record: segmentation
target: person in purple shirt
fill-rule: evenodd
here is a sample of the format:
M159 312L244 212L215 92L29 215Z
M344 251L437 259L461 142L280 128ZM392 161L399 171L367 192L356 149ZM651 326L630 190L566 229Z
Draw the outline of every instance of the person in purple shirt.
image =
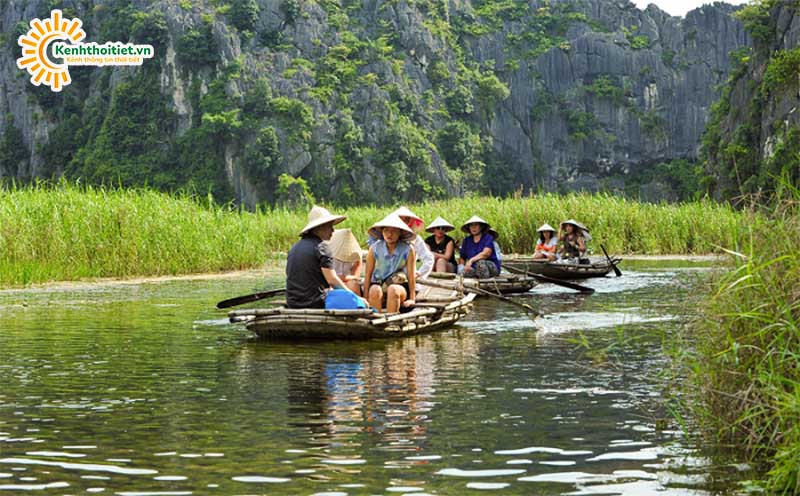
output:
M463 267L463 274L467 277L483 279L497 276L500 272L500 263L495 249L494 238L490 224L477 216L473 216L461 226L461 230L467 234L461 245L459 263L459 268Z

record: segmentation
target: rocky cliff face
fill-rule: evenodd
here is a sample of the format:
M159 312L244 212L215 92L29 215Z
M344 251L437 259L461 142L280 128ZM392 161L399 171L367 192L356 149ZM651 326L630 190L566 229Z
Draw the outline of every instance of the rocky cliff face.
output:
M148 184L171 189L189 185L249 204L280 199L294 178L303 178L317 198L342 202L411 200L481 191L600 189L619 191L640 183L654 164L681 158L695 161L708 113L730 71L729 52L751 44L741 24L731 17L732 7L720 3L690 12L685 19L671 17L652 5L643 12L626 0L534 0L530 2L366 0L239 0L210 2L121 0L108 2L7 0L0 3L3 38L0 67L0 132L0 176L28 178L63 174L94 182L118 180L125 184ZM15 40L32 18L47 16L52 7L83 20L89 41L128 40L156 45L158 56L140 68L100 68L75 70L74 82L58 95L32 85L14 63L20 52ZM656 181L647 194L654 198L675 196Z
M753 48L741 51L734 57L736 65L718 103L714 106L709 125L703 139L703 148L706 170L710 180L707 188L719 198L767 200L778 189L780 184L800 185L800 115L797 111L800 102L800 2L794 0L779 1L767 1L749 8L744 12L749 31L753 33L755 44Z

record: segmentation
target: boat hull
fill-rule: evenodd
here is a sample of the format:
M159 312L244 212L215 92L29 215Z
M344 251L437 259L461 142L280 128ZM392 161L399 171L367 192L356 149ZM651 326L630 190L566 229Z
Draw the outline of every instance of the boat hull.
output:
M312 309L302 310L281 308L273 309L258 309L233 311L228 314L231 322L244 322L246 327L261 338L292 339L320 339L324 340L341 339L359 340L398 337L440 330L451 326L471 311L474 294L467 294L462 298L448 302L422 302L410 312L394 314L378 314L363 310L321 310Z
M460 278L454 274L442 273L432 273L427 276L439 284L444 284L451 285L455 290L462 285L465 288L476 288L496 294L504 295L511 294L523 293L527 292L537 285L538 281L532 277L522 275L508 274L502 274L496 277L484 279Z
M604 277L614 269L612 265L606 258L600 258L590 259L590 263L586 264L555 262L549 262L527 258L519 258L511 260L504 260L504 266L515 272L541 275L552 278L568 280L571 279L585 279L597 277ZM614 264L619 263L620 259L613 258Z

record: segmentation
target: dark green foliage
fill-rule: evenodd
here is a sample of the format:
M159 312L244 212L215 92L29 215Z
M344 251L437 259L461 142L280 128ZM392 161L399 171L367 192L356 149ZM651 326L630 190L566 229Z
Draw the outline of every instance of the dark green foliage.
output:
M642 113L639 117L639 121L646 136L653 139L665 139L667 136L664 120L658 113L654 112Z
M609 75L602 75L594 79L591 85L582 86L583 90L600 98L610 100L619 105L624 104L624 91L622 87L616 84Z
M469 87L468 87L463 84L458 84L449 91L445 97L445 105L447 110L451 115L458 116L468 116L472 114L474 110L474 99L473 94Z
M300 142L304 142L309 140L314 122L314 118L312 109L302 101L297 99L286 97L278 97L271 100L270 105L271 112L278 118L282 126L290 131L290 139Z
M90 182L97 183L117 182L125 186L134 186L148 183L158 187L169 187L173 185L161 180L162 172L166 165L164 155L169 146L169 137L172 133L173 114L168 110L166 98L161 94L157 71L145 69L139 71L131 80L119 84L114 91L110 107L97 137L69 166L68 171L72 177L79 176Z
M765 43L769 42L773 36L774 30L771 20L770 12L770 8L776 4L776 0L756 0L745 5L732 15L742 22L752 38L758 42Z
M253 31L258 21L260 8L256 0L233 0L231 4L230 17L232 23L239 31Z
M480 105L484 112L489 112L510 95L510 91L507 85L500 81L498 77L491 71L477 73L475 79L476 87L476 96Z
M433 175L432 158L434 147L427 139L418 127L405 117L401 117L390 123L378 147L374 161L376 168L383 171L387 189L397 195L383 200L394 202L400 199L412 201L419 201L443 196L444 190L438 183Z
M450 169L454 169L460 172L461 182L461 189L467 191L479 191L482 185L484 170L486 166L482 159L483 153L483 145L480 135L466 124L460 121L454 121L446 125L438 134L438 143L440 155L445 161Z
M315 203L314 197L310 190L306 181L301 178L296 178L288 174L281 174L278 179L278 185L276 193L276 204L292 209L307 208Z
M281 9L284 13L285 17L285 22L292 25L300 13L300 5L298 0L284 0L281 5Z
M270 110L270 102L272 98L272 90L268 80L265 78L259 78L254 83L252 87L248 89L243 98L243 111L248 115L258 118L263 118L267 116Z
M184 34L178 41L176 49L178 58L180 62L190 68L206 65L213 66L218 62L219 58L217 45L212 32L211 25L207 23L203 23L200 27L191 29Z
M676 52L669 48L665 48L661 53L661 58L664 64L672 68L675 60Z
M156 57L162 57L165 55L168 32L165 17L163 11L154 11L149 13L141 12L136 12L132 14L133 21L130 30L132 41L142 44L149 44L153 45Z
M13 116L10 114L6 116L6 124L5 129L0 140L0 170L3 170L8 176L14 177L18 174L19 166L28 161L28 153L25 148L22 133L14 124L13 120Z
M271 191L275 184L278 169L280 168L281 157L277 135L273 127L265 127L260 130L254 143L246 147L244 155L243 163L245 170L252 181L261 191Z
M783 50L777 51L769 61L763 79L763 88L765 92L771 93L785 88L790 85L797 86L800 76L800 47L789 50Z
M571 138L576 141L581 141L595 134L595 131L599 129L600 124L593 113L578 110L568 109L565 112L567 128Z
M492 153L487 157L483 182L485 190L496 196L505 196L515 191L519 182L515 175L514 169L508 165L514 162L511 157L504 156L496 153Z

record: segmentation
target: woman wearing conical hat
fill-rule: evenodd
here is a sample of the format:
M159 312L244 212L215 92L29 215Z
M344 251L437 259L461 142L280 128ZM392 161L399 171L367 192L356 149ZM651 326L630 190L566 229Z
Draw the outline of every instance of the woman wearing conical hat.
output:
M455 257L456 245L455 240L447 234L450 231L455 230L454 226L441 217L437 217L425 230L433 234L426 238L425 242L435 258L434 272L441 272L456 273L457 262Z
M346 216L333 215L326 209L315 205L308 214L308 221L305 227L300 232L301 239L291 248L288 254L286 268L286 299L288 308L324 308L326 293L331 288L347 289L346 285L337 275L333 266L333 258L328 244L324 242L330 239L334 231L334 225L346 220Z
M539 234L539 240L535 247L533 258L546 260L551 262L557 260L557 254L558 240L555 229L545 222L537 231Z
M416 254L412 244L415 234L396 214L391 214L372 226L369 231L369 235L382 238L372 244L367 255L363 290L363 294L367 296L370 306L379 309L385 308L388 313L398 312L402 308L409 308L415 304L416 262Z
M462 225L461 230L467 234L461 245L459 264L463 266L463 272L466 277L481 278L491 278L500 274L500 264L494 243L494 236L489 232L493 230L488 222L477 216L473 216Z
M360 278L362 266L361 253L361 249L355 237L350 229L339 229L334 232L331 238L328 242L333 258L334 270L340 278L354 293L361 295Z
M418 233L424 226L423 220L404 205L392 212L400 217L403 222L414 232L415 236L412 242L416 253L417 258L421 263L420 267L415 271L418 278L427 276L434 269L435 259L433 254L429 249L424 240Z
M578 258L583 257L586 251L586 242L591 239L588 229L582 224L572 219L560 223L559 237L560 245L559 254L564 258Z

